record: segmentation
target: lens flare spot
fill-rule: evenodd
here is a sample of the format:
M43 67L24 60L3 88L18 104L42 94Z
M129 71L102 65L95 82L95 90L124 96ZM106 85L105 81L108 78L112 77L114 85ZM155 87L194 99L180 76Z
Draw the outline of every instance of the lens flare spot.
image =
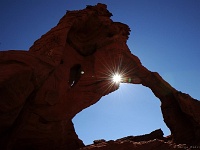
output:
M122 78L120 74L114 74L112 78L113 82L118 83L120 83L122 80Z

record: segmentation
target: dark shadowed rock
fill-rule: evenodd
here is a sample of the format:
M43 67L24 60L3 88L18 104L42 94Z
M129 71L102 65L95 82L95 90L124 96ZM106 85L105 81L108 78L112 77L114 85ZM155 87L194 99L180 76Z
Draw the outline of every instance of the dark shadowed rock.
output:
M125 140L138 142L143 141L147 141L157 139L164 140L163 134L164 135L162 130L160 129L156 130L151 132L151 133L143 135L137 136L128 136L117 140L120 141L127 141Z
M128 140L122 141L119 140L110 142L111 141L95 144L90 145L83 148L80 148L80 150L115 150L151 150L149 149L156 150L190 150L190 148L185 145L180 145L182 144L177 145L173 143L167 142L165 142L161 140L158 140L154 139L156 140L152 140L146 141L136 142Z
M41 150L56 150L95 149L103 150L112 149L119 150L142 149L184 149L191 145L200 145L200 103L188 95L180 92L169 85L158 73L147 70L136 56L131 53L126 43L130 30L127 25L117 22L113 22L110 18L111 14L103 3L95 6L87 6L87 8L79 11L69 11L61 19L57 25L39 39L30 47L29 51L8 51L0 52L0 148L8 150L28 149ZM155 95L161 102L161 107L165 123L171 131L171 138L163 139L161 131L159 130L147 135L131 137L131 139L123 140L98 142L93 145L85 147L83 143L76 134L71 120L77 113L99 101L101 97L110 93L118 89L119 84L113 83L111 77L114 72L124 72L124 81L133 84L141 84L150 88Z

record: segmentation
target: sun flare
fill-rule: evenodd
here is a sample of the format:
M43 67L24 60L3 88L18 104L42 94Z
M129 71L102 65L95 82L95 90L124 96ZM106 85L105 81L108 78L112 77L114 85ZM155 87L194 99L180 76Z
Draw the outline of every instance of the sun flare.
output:
M120 83L122 80L122 78L120 74L114 74L112 78L113 82L118 83Z

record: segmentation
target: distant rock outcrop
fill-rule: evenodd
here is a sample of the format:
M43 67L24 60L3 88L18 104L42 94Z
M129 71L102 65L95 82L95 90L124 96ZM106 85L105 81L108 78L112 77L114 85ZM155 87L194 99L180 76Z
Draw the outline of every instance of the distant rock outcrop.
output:
M127 25L117 22L113 22L110 18L112 14L107 9L106 5L102 4L98 4L95 6L88 6L84 9L79 11L68 11L55 27L38 39L28 51L8 51L0 52L0 149L11 150L25 149L42 150L46 149L51 150L71 150L80 149L85 150L89 149L108 150L106 149L124 150L137 149L135 150L152 149L185 149L194 146L200 145L200 102L177 90L170 86L158 73L147 70L136 56L131 53L126 43L130 30ZM162 137L161 131L159 130L148 135L131 137L114 141L101 141L86 147L76 134L73 126L72 119L77 113L86 108L99 101L101 97L110 93L118 89L119 85L112 82L111 75L116 72L123 73L123 82L127 82L133 84L141 84L150 88L155 95L160 99L162 112L165 122L171 131L172 135L167 138Z

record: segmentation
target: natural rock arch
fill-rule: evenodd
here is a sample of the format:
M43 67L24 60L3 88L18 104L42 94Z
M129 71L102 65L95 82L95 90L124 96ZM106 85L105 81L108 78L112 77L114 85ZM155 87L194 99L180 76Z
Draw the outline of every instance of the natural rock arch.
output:
M118 84L110 84L110 75L115 71L124 72L124 78L132 80L123 80L127 82L134 84L141 84L151 89L155 96L159 98L161 102L161 107L165 123L170 129L172 133L172 141L176 143L182 143L190 145L195 144L199 144L200 134L200 103L188 95L176 90L165 81L161 77L158 73L147 70L136 56L131 53L126 43L130 30L128 26L118 22L114 22L110 19L111 13L106 9L106 5L98 4L95 6L87 6L87 8L79 11L70 11L60 20L58 24L33 44L28 51L8 51L0 52L0 98L0 118L1 122L0 127L0 149L7 149L76 149L84 146L81 140L79 140L74 130L71 120L75 115L83 109L97 102L101 97L110 93L118 88ZM118 65L112 65L114 61ZM103 62L101 61L106 61L106 66ZM110 72L109 65L112 68Z
M91 144L96 140L103 139L107 141L112 140L120 139L122 137L130 136L130 135L134 136L148 134L153 131L159 129L163 131L163 136L171 135L169 129L166 125L163 120L162 113L160 107L160 102L154 95L149 88L143 86L138 84L136 85L132 85L125 83L119 85L120 86L118 90L105 96L101 98L101 100L87 108L78 113L72 120L74 125L75 130L78 136L86 145ZM157 138L161 137L159 134Z

